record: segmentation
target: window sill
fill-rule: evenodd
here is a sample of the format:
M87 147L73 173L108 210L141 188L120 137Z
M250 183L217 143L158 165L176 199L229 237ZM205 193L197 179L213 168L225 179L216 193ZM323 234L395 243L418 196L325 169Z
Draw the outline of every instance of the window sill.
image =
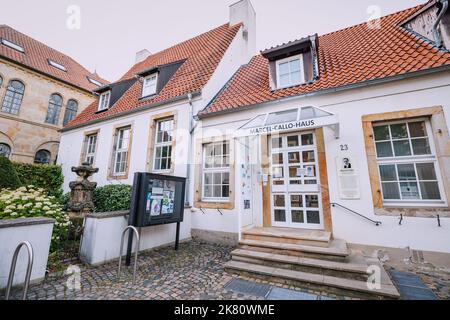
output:
M207 201L201 200L203 201L197 201L194 203L194 207L196 208L207 209L218 209L229 210L233 210L235 207L234 203L227 201L229 202L223 202Z
M441 217L450 217L450 207L403 207L385 206L381 208L375 208L375 215L380 216L392 216L399 217L401 214L405 217L430 218L436 218L438 214Z
M100 110L96 111L95 114L100 114L108 111L109 109L110 111L110 108L106 108L108 109Z

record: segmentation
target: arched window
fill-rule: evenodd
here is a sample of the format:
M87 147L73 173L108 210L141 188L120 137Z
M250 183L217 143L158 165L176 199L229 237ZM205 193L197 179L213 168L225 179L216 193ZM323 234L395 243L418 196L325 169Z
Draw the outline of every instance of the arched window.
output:
M72 120L76 117L78 109L78 102L72 99L70 99L67 104L65 113L64 118L63 124L64 126L66 125Z
M17 80L10 81L6 92L1 111L17 115L19 112L22 101L24 94L25 87L23 83Z
M9 145L4 143L0 143L0 156L2 156L8 158L9 158L9 157L11 153L11 149Z
M47 150L42 150L44 149L40 150L36 153L34 161L37 164L50 164L51 158L51 153Z
M45 122L51 124L57 125L58 123L61 110L62 106L62 98L60 95L56 94L52 94L50 97L48 110Z
M3 81L3 79L0 75L0 88L1 88Z

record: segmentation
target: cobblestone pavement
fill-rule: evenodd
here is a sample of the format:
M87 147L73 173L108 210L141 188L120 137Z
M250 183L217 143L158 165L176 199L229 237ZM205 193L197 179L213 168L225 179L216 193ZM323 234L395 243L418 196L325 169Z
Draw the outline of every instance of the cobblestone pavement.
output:
M70 290L66 285L71 276L60 273L50 274L43 283L30 286L28 298L32 300L193 300L257 300L265 298L234 292L226 289L227 284L237 277L224 272L224 264L231 259L230 254L232 247L204 243L196 241L191 241L186 243L181 243L179 251L174 251L172 247L166 247L139 254L137 279L135 285L132 284L132 268L124 268L121 281L117 281L117 261L112 262L98 267L91 267L80 264L81 272L81 288L77 290ZM449 288L450 274L446 273L444 278L442 271L415 270L441 299L449 299ZM316 292L254 279L238 277L242 279L288 289L315 294L323 299L351 299L346 297L332 295L325 292ZM18 299L22 291L14 288L11 299ZM1 292L0 299L4 299Z
M118 283L116 275L118 265L116 261L97 267L91 267L80 264L81 272L81 290L69 290L66 285L70 276L61 273L49 275L43 283L30 286L28 298L32 300L165 300L169 299L180 300L256 300L264 298L233 292L225 288L228 283L238 277L226 273L223 267L226 261L230 260L230 252L234 249L230 247L204 243L195 241L180 244L180 249L177 253L172 247L162 248L140 254L138 261L138 273L136 284L132 285L132 269L124 268L122 279ZM252 281L289 289L300 290L293 287L279 285L260 280L248 279ZM13 289L11 298L16 299L20 298L21 290ZM336 299L345 299L342 297L328 295L328 297ZM319 295L326 295L325 293L314 292Z

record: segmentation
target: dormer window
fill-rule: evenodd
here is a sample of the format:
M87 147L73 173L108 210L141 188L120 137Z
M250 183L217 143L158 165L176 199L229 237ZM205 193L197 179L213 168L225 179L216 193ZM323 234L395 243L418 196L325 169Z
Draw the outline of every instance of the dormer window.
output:
M50 64L51 66L60 70L66 72L67 70L63 65L54 61L50 59L48 59L49 66Z
M111 93L111 91L106 91L100 95L99 102L98 111L103 111L108 109L109 108Z
M157 73L154 73L144 78L142 94L142 97L147 97L156 94L157 90L157 81L158 77Z
M2 44L10 48L20 52L23 53L25 52L23 47L13 42L2 38L1 40L0 38L1 44Z
M314 35L287 43L276 47L271 48L261 52L261 55L269 61L269 84L272 91L312 83L319 78L318 53L318 49L319 45L318 36Z
M301 84L305 82L304 72L303 67L304 66L303 59L303 54L298 55L283 59L276 62L277 83L279 89L293 86Z

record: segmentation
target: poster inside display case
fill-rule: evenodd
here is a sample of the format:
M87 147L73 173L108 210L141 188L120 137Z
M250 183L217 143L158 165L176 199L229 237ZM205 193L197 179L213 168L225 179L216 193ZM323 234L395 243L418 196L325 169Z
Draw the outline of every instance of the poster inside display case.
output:
M183 178L145 173L136 173L133 191L131 214L133 217L132 225L139 227L143 227L155 225L182 222L183 218L185 194L185 186L186 180Z

